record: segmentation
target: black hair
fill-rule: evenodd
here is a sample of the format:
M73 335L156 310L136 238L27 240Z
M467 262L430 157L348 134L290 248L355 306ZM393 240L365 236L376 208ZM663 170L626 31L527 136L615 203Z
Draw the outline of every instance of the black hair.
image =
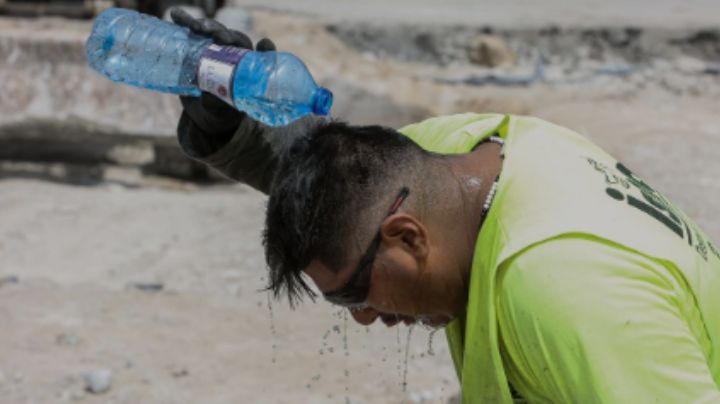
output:
M263 243L269 271L268 289L277 297L285 290L292 307L306 294L314 299L315 295L303 278L302 271L316 258L334 270L346 265L350 257L349 241L365 228L363 224L379 220L383 212L375 212L374 206L380 203L389 204L407 180L420 172L420 158L425 152L410 139L392 129L379 126L353 126L335 121L323 123L306 135L297 139L282 157L274 177L267 208Z

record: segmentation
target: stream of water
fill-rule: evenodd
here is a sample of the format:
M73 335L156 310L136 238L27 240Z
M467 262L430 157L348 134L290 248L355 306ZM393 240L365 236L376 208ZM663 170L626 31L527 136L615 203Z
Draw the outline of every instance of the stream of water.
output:
M433 348L433 343L435 334L441 329L439 328L432 328L430 329L429 330L428 339L427 350L427 354L430 356L434 356L435 352Z
M405 344L405 348L403 368L401 387L403 394L407 392L407 384L408 367L410 348L410 344L411 340L412 332L414 328L414 324L410 324L408 328Z
M272 303L272 299L271 294L269 291L267 294L267 305L269 312L270 326L272 342L272 360L271 358L272 363L276 363L277 359L277 342L278 340L276 327L274 317L274 313Z

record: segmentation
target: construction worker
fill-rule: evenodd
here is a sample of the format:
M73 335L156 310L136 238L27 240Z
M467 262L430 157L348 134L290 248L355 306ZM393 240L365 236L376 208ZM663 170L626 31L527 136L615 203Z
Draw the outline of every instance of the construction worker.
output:
M309 118L284 128L270 129L204 95L202 101L183 100L185 109L177 131L184 152L269 195L263 242L274 295L287 294L292 304L313 292L306 280L310 278L328 302L348 308L357 322L368 325L379 318L388 324L420 322L445 329L466 403L511 403L514 391L529 402L635 403L652 402L720 402L720 252L694 222L620 162L575 132L534 118L495 114L465 114L434 118L396 130L375 126L357 126ZM175 12L175 21L219 42L250 48L250 40L213 22L193 20ZM257 48L275 49L270 41L263 40Z

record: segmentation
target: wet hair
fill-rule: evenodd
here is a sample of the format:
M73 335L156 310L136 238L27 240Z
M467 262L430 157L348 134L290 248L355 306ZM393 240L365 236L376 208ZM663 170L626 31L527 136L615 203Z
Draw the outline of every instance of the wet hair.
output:
M292 307L306 295L314 299L315 295L303 278L302 271L316 258L334 271L347 264L354 253L353 240L369 240L383 214L402 186L408 186L421 171L424 151L410 139L392 129L379 126L353 126L340 122L325 122L306 135L296 140L282 157L276 172L268 202L263 242L269 273L269 288L277 298L285 291Z

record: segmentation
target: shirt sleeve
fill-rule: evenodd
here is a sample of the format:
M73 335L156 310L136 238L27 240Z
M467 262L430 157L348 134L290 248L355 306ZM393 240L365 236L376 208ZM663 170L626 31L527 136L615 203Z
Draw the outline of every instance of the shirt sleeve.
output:
M646 257L600 239L579 236L551 239L521 253L501 267L498 279L498 316L502 357L510 382L530 402L609 403L701 403L720 402L720 391L708 366L709 349L704 327L693 320L700 317L688 291L673 270Z
M249 118L242 120L237 130L229 135L220 136L203 133L184 112L179 122L177 131L180 147L187 156L210 166L229 178L246 184L268 195L280 155L292 144L295 139L306 134L325 118L309 116L282 127L269 127Z

